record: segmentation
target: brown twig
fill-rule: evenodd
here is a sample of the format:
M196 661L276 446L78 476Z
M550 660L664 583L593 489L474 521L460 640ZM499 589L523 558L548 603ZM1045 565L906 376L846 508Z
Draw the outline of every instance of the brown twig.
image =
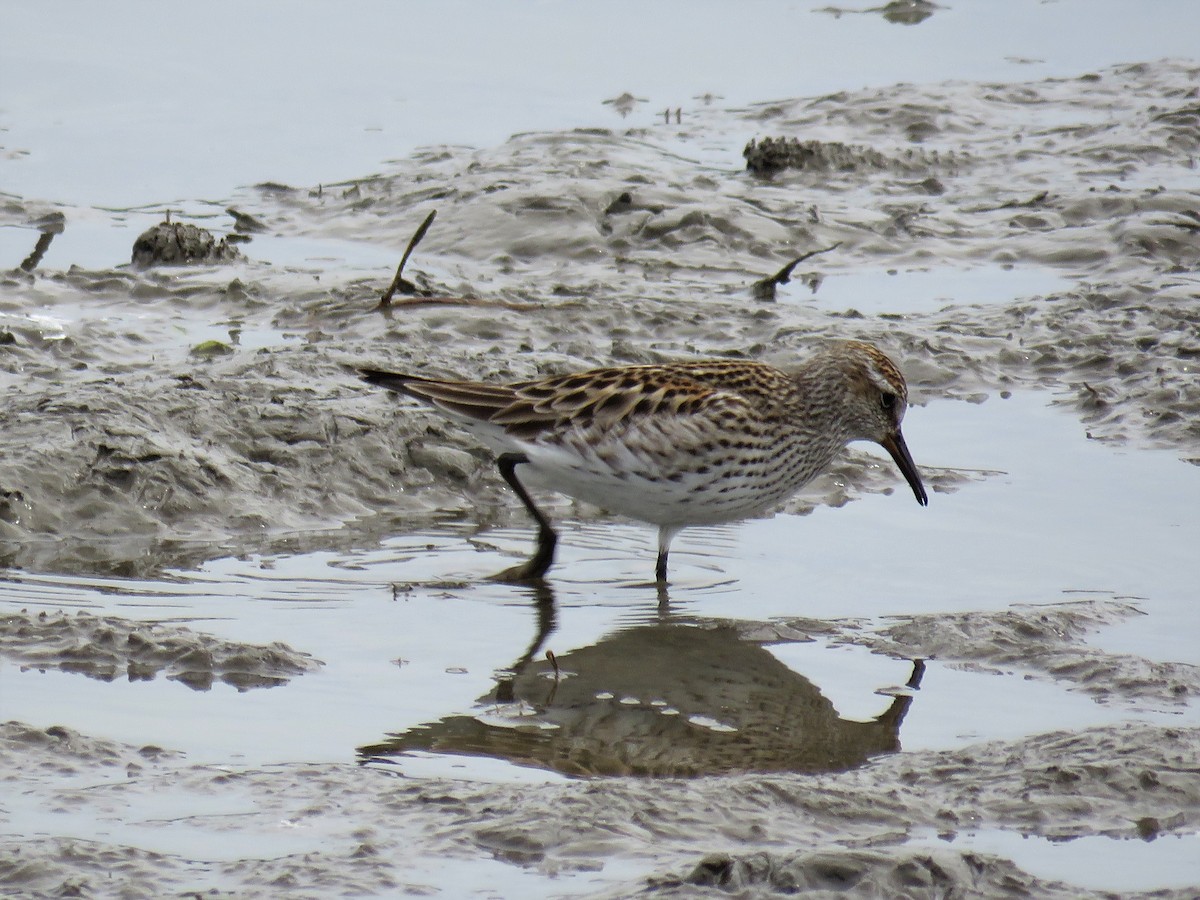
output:
M424 306L463 306L499 308L524 312L534 311L541 308L539 304L486 299L484 298L445 296L412 296L385 303L381 300L380 309L402 308L412 308Z
M402 272L409 257L418 243L422 240L436 215L436 209L430 212L411 238L398 265L394 279L380 299L379 306L384 307L391 305L393 296L398 290L406 294L414 294L418 291L415 285L403 279Z
M790 280L793 270L798 264L818 255L833 251L843 243L839 241L827 247L811 251L795 258L773 275L755 282L753 286L754 297L764 300L774 300L776 295L776 286L780 284L787 284Z
M976 207L968 209L967 212L976 213L992 212L1010 209L1029 209L1043 207L1049 196L1049 191L1043 191L1025 200L1010 200L998 205Z
M32 272L40 262L51 244L56 233L59 232L49 231L45 231L40 234L34 249L29 256L24 259L20 265L20 269L25 272Z

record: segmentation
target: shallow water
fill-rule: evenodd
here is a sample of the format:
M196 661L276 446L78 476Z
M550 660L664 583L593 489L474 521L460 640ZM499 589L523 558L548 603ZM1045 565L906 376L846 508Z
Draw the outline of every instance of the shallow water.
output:
M846 624L849 634L915 614L1007 610L1014 602L1041 606L1129 596L1140 614L1087 638L1092 649L1197 664L1188 562L1200 535L1194 512L1200 493L1192 468L1163 452L1127 451L1085 440L1070 415L1047 408L1045 394L1022 394L977 404L939 402L911 412L909 441L930 467L955 466L996 473L920 509L903 494L867 497L846 507L685 532L679 542L668 610L644 578L651 559L651 536L644 527L615 523L567 527L551 591L556 613L537 650L552 649L568 669L574 653L629 631L672 623L712 626L723 620L770 622L799 617ZM537 597L527 588L489 583L485 577L526 551L531 535L524 527L470 534L417 534L388 539L380 549L217 560L158 582L10 573L0 589L5 609L84 611L182 623L239 643L282 641L323 661L324 669L277 689L236 694L229 687L196 693L168 680L104 683L7 664L8 716L45 727L60 721L131 744L159 743L184 751L196 763L332 762L353 759L355 748L452 715L488 716L496 701L477 703L540 636ZM1102 705L1075 685L1019 671L963 671L954 660L931 660L899 735L907 753L1017 737L1062 727L1083 728L1137 717L1156 722L1200 724L1200 710L1157 702L1134 709L1118 695ZM839 632L837 642L771 642L770 655L813 683L844 719L865 720L882 714L891 700L876 691L905 684L911 663L872 654ZM647 671L639 706L656 700L662 677ZM1123 525L1149 505L1156 513L1132 532ZM1121 484L1121 494L1097 493L1102 484ZM718 722L727 714L714 707L703 712Z
M952 844L1013 859L1024 869L1048 880L1060 880L1091 890L1125 892L1144 891L1165 888L1185 888L1200 881L1200 838L1195 835L1172 836L1149 841L1100 837L1085 837L1064 841L1052 841L1044 838L1023 836L1003 831L981 831L954 837ZM938 837L931 835L913 840L915 846L937 846Z
M722 4L660 3L650 9L628 2L586 5L568 10L530 3L502 8L472 0L402 9L382 2L358 3L352 12L321 2L294 4L286 18L231 2L213 3L204 18L181 30L171 14L151 3L131 3L110 14L80 2L60 4L56 14L69 18L76 31L45 40L52 21L38 8L13 5L7 10L0 82L12 86L0 110L7 189L49 200L123 208L226 195L231 186L267 181L308 184L361 176L426 144L492 145L525 130L658 123L664 108L703 106L696 98L711 93L729 105L889 84L951 79L1002 80L1072 74L1117 63L1191 55L1195 8L1186 0L1133 4L1119 0L1024 1L997 8L983 2L943 7L917 28L889 24L876 12L835 16L818 0L772 8L757 15L728 16ZM601 102L626 92L645 98L626 118ZM329 41L331 29L354 38ZM136 48L115 55L94 48Z
M1004 268L1000 266L984 266L968 269L920 269L900 271L865 271L830 274L804 283L798 277L790 286L778 289L777 298L780 302L808 303L819 309L842 312L852 310L871 315L886 314L896 315L930 313L954 306L1003 304L1015 297L1043 296L1070 288L1071 282L1060 274L1049 270Z

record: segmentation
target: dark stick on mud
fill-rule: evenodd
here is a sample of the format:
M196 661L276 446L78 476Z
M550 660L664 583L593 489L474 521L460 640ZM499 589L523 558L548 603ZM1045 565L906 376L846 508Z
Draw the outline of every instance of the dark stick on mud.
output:
M510 301L492 300L481 298L453 296L416 296L401 298L385 304L382 300L377 308L385 313L398 308L408 308L428 306L463 306L499 308L522 312L530 312L545 308L541 304ZM560 307L567 304L559 304Z
M29 256L24 259L20 265L20 269L25 272L32 272L37 266L50 246L56 233L52 231L45 231L40 234L34 249Z
M417 244L422 240L436 215L436 209L431 211L413 235L408 244L400 261L394 278L390 285L381 298L378 306L383 307L389 306L395 293L399 290L406 294L414 294L418 291L415 285L403 279L402 273L407 261Z
M40 234L33 250L20 264L19 269L27 273L33 271L40 263L56 235L61 234L65 229L65 216L60 212L56 211L47 214L30 223Z
M787 284L790 280L794 268L800 263L817 255L833 251L843 243L839 241L827 247L811 251L795 258L773 275L755 282L753 286L753 291L755 298L763 300L774 300L776 296L776 285Z
M1043 191L1026 200L1010 200L998 205L977 207L967 210L974 213L992 212L1009 209L1028 209L1039 208L1045 205L1049 195L1049 191Z

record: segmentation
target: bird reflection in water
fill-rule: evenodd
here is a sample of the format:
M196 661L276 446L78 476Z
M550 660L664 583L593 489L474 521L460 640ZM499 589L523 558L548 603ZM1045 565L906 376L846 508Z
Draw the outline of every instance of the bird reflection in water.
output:
M899 691L883 714L869 721L844 720L811 681L783 664L761 644L743 639L734 624L674 615L661 603L656 621L616 631L593 645L555 657L542 651L557 619L552 588L543 584L530 588L538 629L530 646L481 701L476 715L455 715L393 735L381 743L359 748L360 761L377 762L414 751L463 756L484 756L572 775L692 776L746 772L836 772L858 767L875 756L900 750L899 730L913 697L908 691ZM916 659L906 689L918 689L925 665Z

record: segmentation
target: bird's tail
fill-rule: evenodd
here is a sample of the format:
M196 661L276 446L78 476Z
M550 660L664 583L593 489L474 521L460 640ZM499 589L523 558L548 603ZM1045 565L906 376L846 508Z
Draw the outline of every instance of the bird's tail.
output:
M416 393L409 388L410 384L431 381L418 376L369 368L358 368L358 373L364 382L421 399L425 399L423 395Z
M493 415L506 407L516 399L515 392L511 387L481 383L433 379L418 376L361 367L358 371L362 380L428 403L450 414L469 420L486 421Z

